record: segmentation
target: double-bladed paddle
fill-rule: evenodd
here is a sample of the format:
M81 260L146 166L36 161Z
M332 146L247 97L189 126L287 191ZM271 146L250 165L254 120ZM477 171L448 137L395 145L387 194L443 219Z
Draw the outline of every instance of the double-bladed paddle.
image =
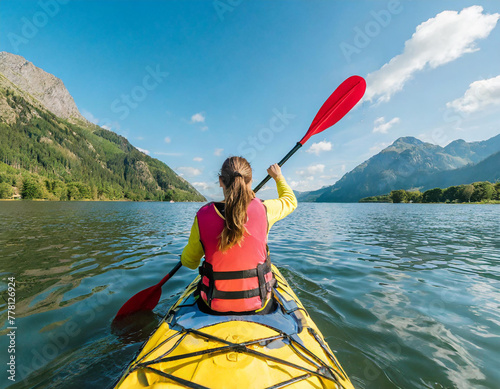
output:
M310 137L323 131L332 126L347 114L358 102L364 94L366 87L365 80L359 76L352 76L347 79L332 93L319 110L305 135L296 145L278 164L281 166L301 147L308 141ZM182 264L180 260L173 269L157 284L139 292L130 298L121 308L116 315L115 320L138 311L150 311L155 308L159 301L161 296L161 287L181 268ZM265 179L261 181L254 190L255 193L262 188L271 178L268 174Z

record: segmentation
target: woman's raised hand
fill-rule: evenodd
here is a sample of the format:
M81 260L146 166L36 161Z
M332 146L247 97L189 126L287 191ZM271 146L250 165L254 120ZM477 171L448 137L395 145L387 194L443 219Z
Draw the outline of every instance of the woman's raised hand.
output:
M267 169L267 173L276 181L277 181L284 177L283 176L281 172L281 169L279 165L277 164L273 164Z

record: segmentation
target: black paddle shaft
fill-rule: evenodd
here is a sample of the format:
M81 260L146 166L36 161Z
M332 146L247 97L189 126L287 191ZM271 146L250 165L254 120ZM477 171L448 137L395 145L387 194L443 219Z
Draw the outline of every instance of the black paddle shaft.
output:
M302 145L299 141L295 146L278 164L280 167L296 152L302 147ZM255 193L259 190L271 179L271 175L267 175L257 186L254 190Z

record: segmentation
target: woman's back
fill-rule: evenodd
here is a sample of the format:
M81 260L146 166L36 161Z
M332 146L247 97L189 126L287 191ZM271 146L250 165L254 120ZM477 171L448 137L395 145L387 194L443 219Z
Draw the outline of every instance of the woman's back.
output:
M256 198L251 188L251 168L247 161L240 157L231 157L224 162L219 178L220 184L224 191L225 201L220 203L209 203L199 210L194 221L188 244L184 250L181 259L184 265L191 268L198 268L202 255L206 256L200 271L202 277L200 288L201 299L210 309L220 312L248 312L262 310L270 300L272 286L274 282L267 247L267 235L271 226L294 210L297 205L295 195L282 176L279 166L274 165L267 170L277 183L279 199L263 201Z

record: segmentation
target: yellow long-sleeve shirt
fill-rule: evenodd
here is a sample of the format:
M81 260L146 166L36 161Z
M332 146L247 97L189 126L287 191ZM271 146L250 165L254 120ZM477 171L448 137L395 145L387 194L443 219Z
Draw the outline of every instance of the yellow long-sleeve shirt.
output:
M267 212L267 218L269 227L268 232L272 225L278 221L284 218L296 209L297 205L297 200L294 193L284 178L281 178L276 182L279 199L265 200L264 202ZM196 269L199 265L204 253L203 247L200 240L200 236L197 217L195 217L188 242L181 255L181 261L183 265L191 269Z

